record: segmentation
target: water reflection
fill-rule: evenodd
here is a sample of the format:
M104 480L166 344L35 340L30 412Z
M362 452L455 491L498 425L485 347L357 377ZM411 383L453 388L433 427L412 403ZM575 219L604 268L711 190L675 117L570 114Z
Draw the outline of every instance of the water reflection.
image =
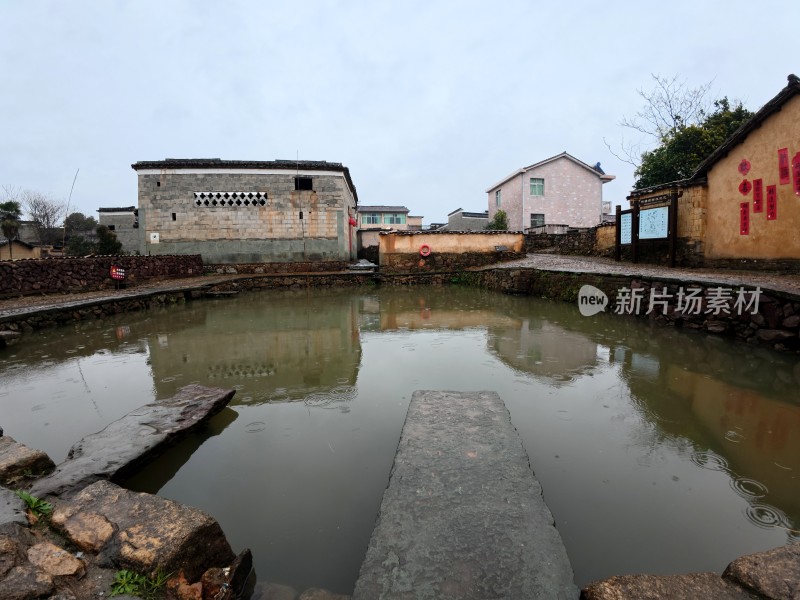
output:
M237 389L232 406L213 420L209 430L194 434L130 481L131 486L195 505L217 516L236 547L252 546L260 577L302 588L315 585L349 594L358 571L388 477L411 393L417 389L495 390L505 400L571 555L578 583L625 572L719 571L739 554L765 549L794 538L800 522L800 411L796 394L800 373L797 358L604 314L583 318L575 306L456 287L243 294L236 298L204 301L53 330L23 340L0 355L0 422L9 434L62 458L71 443L155 397L167 397L189 382Z
M148 339L150 362L159 396L169 396L188 382L195 381L214 386L238 388L233 404L305 400L314 405L347 400L347 394L342 393L342 384L352 387L356 380L361 357L356 302L349 294L332 294L320 296L289 292L281 294L269 293L245 295L237 299L234 307L229 299L193 304L170 330ZM320 402L320 395L328 399Z

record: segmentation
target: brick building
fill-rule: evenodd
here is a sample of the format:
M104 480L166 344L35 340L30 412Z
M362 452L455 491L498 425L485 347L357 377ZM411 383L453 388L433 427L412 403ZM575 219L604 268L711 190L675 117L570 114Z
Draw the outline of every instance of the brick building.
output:
M497 210L502 209L507 213L509 230L522 230L554 224L572 227L593 227L602 222L604 209L611 206L602 202L602 185L614 179L613 175L606 175L598 164L593 167L564 152L539 162L517 170L486 190L488 197L488 219L493 219Z
M357 204L357 194L348 169L341 164L322 161L244 161L213 159L167 159L160 161L141 161L131 165L138 175L138 213L139 251L143 254L201 254L205 263L232 263L342 261L354 260L356 254L355 219Z
M139 251L139 243L138 218L135 205L127 207L102 207L98 209L99 219L99 224L105 226L115 234L118 240L122 245L123 251L127 254L134 254Z

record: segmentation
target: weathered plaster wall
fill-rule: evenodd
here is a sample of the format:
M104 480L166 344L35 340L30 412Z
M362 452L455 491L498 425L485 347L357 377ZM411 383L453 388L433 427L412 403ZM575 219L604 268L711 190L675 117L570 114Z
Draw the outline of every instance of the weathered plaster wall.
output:
M429 232L431 233L381 234L379 240L379 257L381 272L396 273L419 273L457 270L516 259L524 256L524 235L520 233L500 232L475 232L467 233ZM430 256L421 256L420 251L425 244L430 250Z
M779 180L778 149L787 148L790 162L800 151L800 96L795 96L786 102L780 111L772 115L724 158L715 164L708 175L708 211L706 245L706 257L711 258L743 258L766 259L800 258L800 196L795 195L793 181L782 185ZM763 212L755 212L753 189L745 195L740 192L739 186L745 179L752 184L758 179L762 180ZM777 194L777 217L773 220L767 219L767 186L775 185ZM740 234L740 206L743 202L749 204L749 234ZM752 165L746 176L737 169L744 158Z
M143 233L142 254L170 254L201 253L205 262L219 263L286 262L313 260L349 260L355 257L356 237L348 222L350 214L355 214L355 199L343 175L335 172L299 172L313 179L313 191L295 191L295 172L261 173L252 170L212 172L202 170L180 169L155 173L144 171L139 173L139 211L140 229ZM267 200L265 206L197 206L194 192L266 192ZM158 232L159 243L152 243L150 236Z
M419 255L420 246L429 245L432 254L438 253L461 252L482 252L491 253L496 252L496 246L504 246L511 252L521 252L524 248L524 237L523 233L505 232L433 233L422 233L400 235L392 233L379 235L381 257L393 254L412 254Z
M598 226L595 230L595 249L598 254L606 255L607 254L613 253L616 242L616 225L614 224Z

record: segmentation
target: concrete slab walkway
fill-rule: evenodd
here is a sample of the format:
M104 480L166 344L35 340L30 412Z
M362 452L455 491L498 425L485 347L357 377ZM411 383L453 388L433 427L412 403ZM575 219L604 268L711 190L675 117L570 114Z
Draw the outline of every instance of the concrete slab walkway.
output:
M578 598L571 565L524 449L502 400L495 392L418 391L413 394L389 482L354 593L353 600L436 599L543 599Z

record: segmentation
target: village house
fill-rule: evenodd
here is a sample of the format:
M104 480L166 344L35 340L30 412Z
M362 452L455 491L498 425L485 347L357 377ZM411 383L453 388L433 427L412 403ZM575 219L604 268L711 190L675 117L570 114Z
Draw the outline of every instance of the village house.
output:
M451 231L480 231L485 230L489 222L488 211L482 213L465 211L461 208L459 208L448 214L448 223L441 228Z
M139 251L138 211L134 205L127 207L102 207L98 209L99 218L98 221L99 225L105 226L116 235L117 240L122 244L123 251L127 254L134 254Z
M359 206L358 209L360 229L365 230L375 229L404 231L409 230L419 230L422 226L422 216L409 216L409 209L404 206Z
M159 161L141 161L131 165L138 175L138 214L139 250L141 254L200 254L205 263L221 264L277 262L350 261L356 256L356 221L357 195L348 168L339 163L300 160L250 161L212 159L167 159Z
M9 243L9 239L0 239L0 260L16 260L38 258L42 258L42 248L18 239L14 239Z
M800 167L800 78L790 75L786 86L701 163L690 178L632 192L628 199L633 203L649 207L667 192L677 194L677 234L682 264L712 265L733 261L777 261L797 263L800 259Z
M603 213L610 213L610 203L602 203L602 185L613 180L615 176L605 174L599 163L592 167L567 153L562 153L515 171L486 190L488 197L488 219L492 220L496 212L502 209L507 215L509 229L519 231L553 224L574 228L594 227L604 220Z

